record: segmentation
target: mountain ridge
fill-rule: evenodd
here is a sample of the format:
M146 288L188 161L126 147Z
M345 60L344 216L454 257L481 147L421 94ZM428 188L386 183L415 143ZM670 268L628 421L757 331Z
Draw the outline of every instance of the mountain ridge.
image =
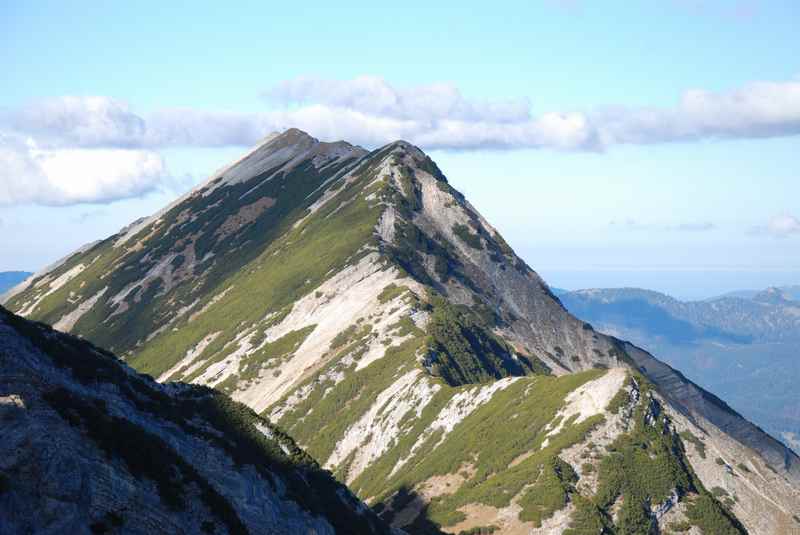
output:
M3 423L0 501L3 533L41 532L144 533L148 531L252 533L311 531L330 534L350 529L365 533L388 534L391 530L320 467L278 428L212 390L184 384L161 385L139 375L112 356L86 342L20 318L0 307L0 411Z
M716 523L737 529L706 489L722 483L739 497L728 506L755 533L790 526L799 510L800 462L792 452L677 372L631 344L601 334L567 312L542 279L520 258L421 150L401 140L368 153L350 146L315 160L320 142L299 131L289 131L257 147L271 167L246 171L234 164L119 242L116 235L75 256L7 301L11 308L113 347L137 368L165 380L197 382L227 392L285 428L322 463L397 526L422 533L432 529L463 530L504 523L500 529L566 529L584 515L593 523L607 521L625 526L700 519L697 503L707 504ZM603 501L596 494L617 471L613 456L588 446L594 440L629 453L632 463L640 457L632 439L640 432L644 442L663 449L663 462L675 476L675 500L656 504L644 494L612 511L623 487L614 487ZM572 467L591 483L584 487L562 480L563 496L547 507L526 487L543 474L567 474L563 459L575 448L597 460L600 476ZM679 443L678 433L689 433L727 457L752 458L752 472L734 471L727 462L715 463ZM601 402L575 401L584 409L568 409L587 383L608 392ZM613 410L612 398L624 388L638 392L623 416ZM468 430L482 436L505 436L510 442L497 445L495 461ZM529 427L527 436L517 436L503 425L516 413ZM440 477L450 478L455 491L430 490ZM575 509L581 500L600 500L599 509ZM523 413L508 404L512 395L522 401ZM551 399L545 409L535 405L536 398ZM506 493L490 499L492 485ZM760 468L761 462L775 471L776 479ZM486 423L488 414L500 415L497 423ZM666 500L664 481L655 492ZM650 433L657 421L664 433ZM634 484L621 474L623 486ZM694 471L683 469L689 458Z
M32 275L32 272L20 271L8 271L4 272L0 272L0 300L5 293L13 287L19 284Z

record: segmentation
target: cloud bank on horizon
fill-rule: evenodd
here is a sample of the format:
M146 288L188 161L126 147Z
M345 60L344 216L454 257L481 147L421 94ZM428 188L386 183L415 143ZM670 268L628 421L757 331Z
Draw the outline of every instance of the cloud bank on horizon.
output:
M532 113L529 99L481 100L466 98L455 85L447 83L398 87L377 76L363 76L348 80L330 80L308 77L290 79L262 92L268 111L241 113L169 108L139 115L124 101L105 96L63 96L32 102L20 108L0 112L0 204L33 203L51 205L105 202L139 196L161 187L172 179L158 150L171 147L201 147L251 146L269 132L295 126L325 140L343 139L373 148L396 139L405 139L425 149L466 151L487 150L550 149L569 151L602 151L623 143L640 145L718 139L749 139L800 135L800 80L753 82L728 92L714 92L696 89L686 91L674 106L634 108L618 105L590 111Z

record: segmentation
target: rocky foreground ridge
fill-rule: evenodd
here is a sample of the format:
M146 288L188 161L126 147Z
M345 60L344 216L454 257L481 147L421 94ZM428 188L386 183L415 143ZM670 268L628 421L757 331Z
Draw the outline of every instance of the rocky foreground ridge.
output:
M134 367L163 381L191 382L221 390L277 424L392 525L411 533L471 532L526 533L789 533L800 528L800 461L793 452L671 368L635 346L600 333L568 313L546 285L417 147L400 141L370 152L343 142L323 143L296 129L272 137L165 210L79 252L17 288L6 301L8 308L113 349Z
M110 354L76 338L15 316L0 308L0 534L37 533L206 533L257 534L391 533L387 525L311 459L287 435L248 409L209 388L182 384L161 385L133 371Z

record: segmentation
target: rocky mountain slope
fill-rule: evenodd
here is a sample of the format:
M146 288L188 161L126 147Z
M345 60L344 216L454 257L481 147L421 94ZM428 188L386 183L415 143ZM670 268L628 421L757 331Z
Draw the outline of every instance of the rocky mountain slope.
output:
M249 409L208 388L181 384L161 385L132 371L110 354L76 338L15 316L0 307L0 420L3 429L0 444L0 533L315 533L390 533L388 526L306 455L288 436Z
M792 300L791 286L754 292L748 297L725 297L693 302L683 302L653 291L625 288L557 291L557 295L570 312L590 323L599 331L632 341L640 347L644 347L700 384L720 395L755 423L782 439L796 451L800 450L800 394L796 386L800 380L800 301Z
M6 302L11 309L111 347L135 367L164 381L178 380L213 386L275 421L393 525L412 533L500 531L504 533L642 533L652 529L717 533L777 533L800 528L800 462L794 453L669 367L630 344L602 334L568 313L547 287L418 148L399 141L369 153L345 143L321 143L298 130L272 137L167 209L71 257L52 270L31 279Z

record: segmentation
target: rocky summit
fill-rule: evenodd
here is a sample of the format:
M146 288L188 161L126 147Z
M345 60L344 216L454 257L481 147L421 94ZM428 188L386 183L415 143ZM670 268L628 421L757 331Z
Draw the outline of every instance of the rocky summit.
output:
M156 393L179 392L186 404L225 399L218 391L250 407L247 419L282 430L390 525L407 533L508 533L631 534L652 533L759 534L800 533L800 461L796 454L673 369L632 344L600 333L568 313L541 278L526 264L421 150L401 140L371 152L344 142L324 143L296 129L270 136L242 158L154 216L136 222L116 235L86 247L13 289L4 305L19 315L44 322L114 351L132 367L156 378L165 386L134 379ZM252 460L234 477L210 463L194 464L194 448L228 439L229 427L183 437L184 427L197 428L192 418L146 431L159 436L177 452L162 467L198 479L186 493L212 486L253 533L291 533L295 531L252 524L233 498L234 488L258 505L266 494L247 493L236 478L258 476L265 467ZM103 411L110 423L123 416L120 385L98 389L109 399L101 408L78 381L72 390L47 389L33 395L24 380L7 406L41 398L42 411L76 441L91 411ZM161 421L170 417L148 395L130 393ZM84 444L101 457L104 445ZM234 527L209 517L218 530ZM11 350L6 360L25 359ZM97 366L94 355L81 366ZM364 532L354 526L340 532Z

